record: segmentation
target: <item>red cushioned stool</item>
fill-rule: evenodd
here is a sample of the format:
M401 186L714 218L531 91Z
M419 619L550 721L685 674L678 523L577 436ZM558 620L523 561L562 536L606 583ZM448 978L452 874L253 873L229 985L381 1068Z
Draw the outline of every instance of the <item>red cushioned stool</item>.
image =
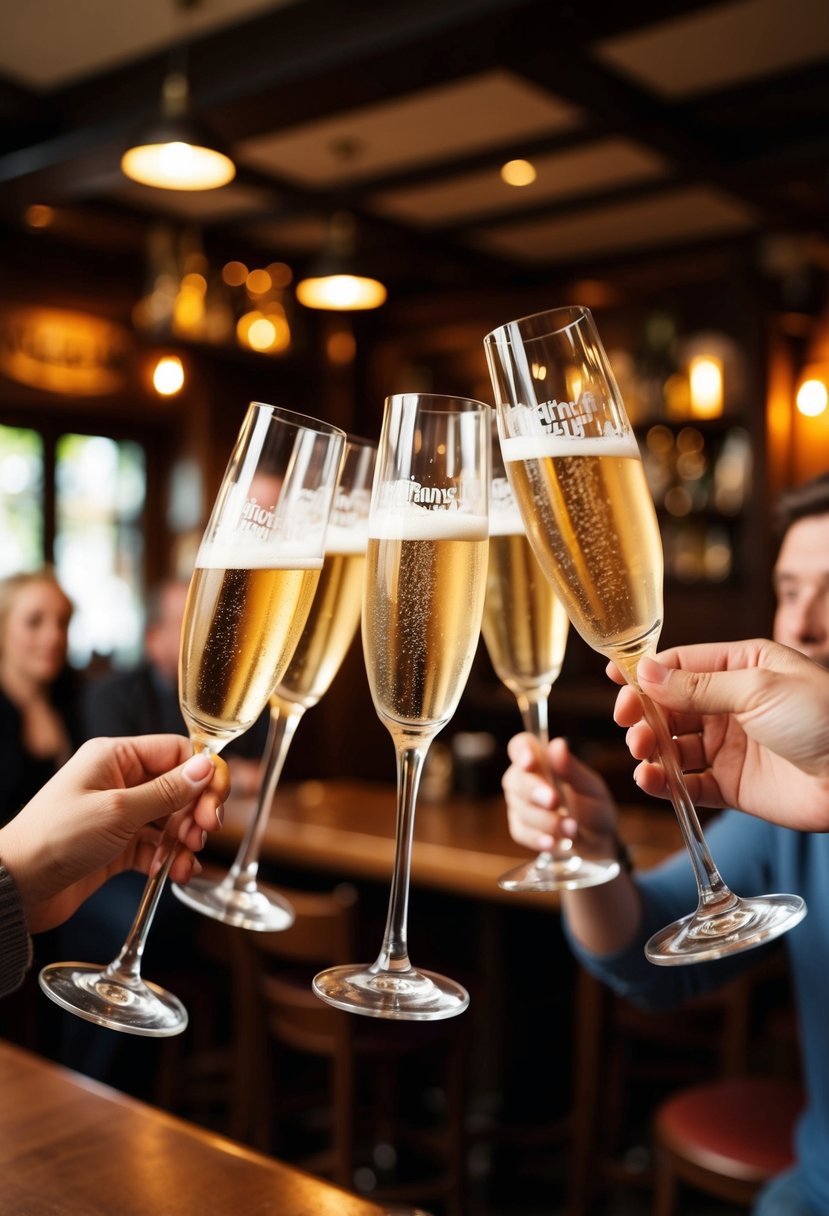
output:
M681 1180L712 1196L749 1207L758 1191L771 1178L794 1162L793 1135L795 1122L804 1102L802 1089L796 1084L775 1078L739 1075L683 1088L664 1101L657 1109L654 1120L656 1163L653 1216L675 1216L678 1184Z

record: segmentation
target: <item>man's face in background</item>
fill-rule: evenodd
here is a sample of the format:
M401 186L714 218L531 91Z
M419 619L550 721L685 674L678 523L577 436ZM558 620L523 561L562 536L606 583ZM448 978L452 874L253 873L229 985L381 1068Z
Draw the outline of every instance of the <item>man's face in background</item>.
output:
M777 597L777 607L774 620L774 640L799 651L829 670L829 514L804 517L790 526L782 543L774 571L774 584Z

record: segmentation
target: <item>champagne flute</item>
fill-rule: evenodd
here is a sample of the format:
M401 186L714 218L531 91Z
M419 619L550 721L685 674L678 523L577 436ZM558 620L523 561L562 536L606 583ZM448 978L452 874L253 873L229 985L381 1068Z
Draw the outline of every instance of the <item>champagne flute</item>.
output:
M230 870L220 882L195 877L185 886L173 885L174 894L188 906L226 924L257 931L278 931L289 927L295 918L290 904L280 893L257 882L260 847L281 773L292 739L304 713L321 699L336 675L354 638L360 618L370 495L377 445L351 437L346 443L341 472L326 535L324 562L307 620L289 664L269 698L270 724L264 758L263 777L256 806Z
M228 741L250 727L262 711L274 685L287 666L305 623L323 562L324 537L346 435L324 422L255 402L247 411L199 550L189 590L182 633L179 678L181 708L195 750L217 755ZM169 840L166 859L160 870L148 880L134 921L118 957L107 966L70 962L50 965L40 972L40 985L50 998L72 1013L109 1028L151 1037L171 1036L186 1029L187 1011L175 995L140 978L141 959L155 910L176 851L175 842Z
M508 481L495 431L493 438L489 520L490 524L489 561L482 633L495 672L516 699L526 731L536 737L541 770L559 794L561 816L567 815L564 793L547 760L549 695L563 663L569 624L567 612L535 557ZM619 863L612 859L588 860L580 855L569 838L558 838L552 849L543 851L534 859L511 869L499 877L498 886L510 891L548 891L582 888L607 882L619 875Z
M538 559L559 594L576 629L594 649L613 660L634 687L639 658L654 653L662 625L662 549L654 505L647 486L637 443L589 309L575 306L556 309L503 325L485 337L485 348L496 399L502 453L510 482ZM741 898L729 891L709 851L681 771L677 751L662 710L643 697L644 712L657 734L659 753L697 883L698 909L651 936L644 953L655 964L671 965L717 958L758 945L792 928L805 914L805 901L794 895L778 894Z
M371 504L361 633L368 677L376 712L391 734L397 758L397 815L396 848L387 921L380 953L373 964L344 964L318 973L312 987L324 1001L350 1012L399 1020L437 1020L461 1013L470 999L464 987L449 978L413 968L408 955L407 920L411 852L416 799L422 768L433 737L451 720L466 682L477 645L484 601L487 558L490 409L482 403L455 397L413 393L391 396L386 402Z

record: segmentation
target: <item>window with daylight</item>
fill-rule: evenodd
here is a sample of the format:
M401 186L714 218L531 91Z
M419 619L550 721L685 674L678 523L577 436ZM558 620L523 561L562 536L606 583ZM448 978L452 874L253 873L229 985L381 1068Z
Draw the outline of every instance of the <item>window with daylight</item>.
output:
M35 430L0 425L0 576L53 562L59 580L76 607L70 630L70 661L79 669L98 659L114 665L132 663L140 657L142 645L143 538L142 517L146 494L146 453L136 441L76 433L57 434L52 440Z

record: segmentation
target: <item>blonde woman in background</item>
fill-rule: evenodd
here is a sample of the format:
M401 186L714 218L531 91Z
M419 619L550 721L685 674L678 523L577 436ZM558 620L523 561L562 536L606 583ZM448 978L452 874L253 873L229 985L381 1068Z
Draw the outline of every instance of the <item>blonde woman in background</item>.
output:
M51 569L45 568L35 572L14 574L0 581L0 824L6 823L56 773L82 740L77 680L67 663L68 627L74 608Z

